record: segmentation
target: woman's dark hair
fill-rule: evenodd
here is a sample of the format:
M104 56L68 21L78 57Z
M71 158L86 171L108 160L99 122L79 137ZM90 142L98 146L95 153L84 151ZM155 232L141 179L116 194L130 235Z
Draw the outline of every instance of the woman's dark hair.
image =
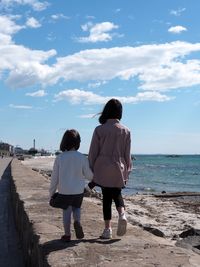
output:
M104 107L102 112L99 118L99 123L102 124L107 123L105 122L109 119L119 119L119 121L122 117L122 105L120 101L116 99L110 99L106 104Z
M80 146L81 139L80 138L80 134L74 129L69 129L71 130L66 130L66 131L63 136L62 140L60 144L60 150L63 152L67 150L68 151L74 148L76 150L78 150Z

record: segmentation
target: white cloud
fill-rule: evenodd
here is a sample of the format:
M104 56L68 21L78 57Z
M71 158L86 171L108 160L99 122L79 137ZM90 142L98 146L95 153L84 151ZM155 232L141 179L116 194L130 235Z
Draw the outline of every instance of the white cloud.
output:
M167 90L180 88L184 88L199 84L200 84L200 61L198 60L188 60L185 64L178 62L171 63L170 67L166 67L154 69L150 70L150 69L143 74L140 75L140 79L145 81L142 86L143 89L148 90L153 90L156 88L161 91L162 90Z
M6 81L9 86L14 88L30 86L36 81L42 80L43 78L48 76L51 72L51 67L44 64L48 59L56 54L55 50L44 51L36 50L32 50L24 47L20 45L15 44L12 39L12 35L25 28L25 26L17 25L14 20L18 18L15 16L0 16L0 39L1 37L0 48L1 60L0 69L0 73L4 72L9 73ZM5 75L0 77L1 78L7 77Z
M53 32L49 32L51 33L48 33L47 38L48 41L52 41L56 40L56 37L55 37Z
M119 13L121 10L121 8L118 8L114 10L115 13Z
M109 100L111 98L116 98L120 100L123 103L135 104L139 102L148 101L153 101L162 102L171 100L171 98L165 95L163 95L158 92L152 92L154 91L147 92L143 92L139 93L135 96L129 96L125 97L117 96L103 96L92 93L94 92L89 91L85 91L77 89L70 89L68 90L62 91L59 93L55 95L55 101L67 100L68 101L72 104L84 104L88 105L103 104Z
M86 15L86 17L84 17L88 20L93 19L95 19L95 16L91 15Z
M90 118L96 117L95 116L96 114L92 113L94 114L86 114L80 115L77 117L85 119Z
M7 85L14 88L26 87L32 85L36 82L48 79L48 76L51 72L51 67L44 64L45 61L56 54L55 50L50 50L46 52L37 50L31 50L26 48L22 46L13 45L11 45L0 47L0 54L6 56L2 56L1 60L0 71L6 69L10 71L9 75L6 81Z
M54 20L65 19L70 19L70 17L63 15L65 14L59 13L57 14L50 15L52 16L50 17Z
M26 26L30 27L31 28L37 28L41 27L41 26L40 22L33 17L31 17L27 19Z
M144 45L133 47L119 47L84 50L74 54L63 57L57 58L56 62L52 65L47 65L47 60L51 57L57 55L55 50L46 51L32 50L9 42L10 40L4 36L4 43L0 43L0 51L1 57L0 72L4 71L8 74L6 82L9 87L17 88L26 87L38 84L45 86L55 84L61 80L64 82L73 80L79 82L88 81L90 84L99 82L103 82L115 79L129 80L134 79L139 82L139 88L145 90L159 91L164 90L168 90L188 87L200 84L200 59L189 60L190 53L200 51L200 43L194 44L180 41L162 44ZM0 78L5 78L5 75Z
M25 28L25 26L21 25L17 25L14 20L19 18L17 17L19 16L13 16L9 15L9 16L4 15L0 15L0 48L4 46L12 45L13 43L12 39L12 35L16 34L19 31ZM5 54L4 56L6 56ZM0 68L1 70L1 66Z
M146 45L135 47L118 47L107 49L100 49L86 50L67 57L59 58L54 67L63 79L68 80L87 81L96 80L100 81L111 80L117 78L130 80L134 78L139 80L141 89L148 90L166 90L174 88L187 87L200 83L200 62L198 59L194 61L183 59L191 53L196 51L200 51L200 43L193 44L184 42L174 42L170 43L156 45Z
M90 91L85 91L77 89L71 89L63 91L62 91L54 96L56 101L64 100L64 99L69 101L70 103L75 104L79 104L83 102L83 103L87 104L91 104L104 103L105 99L105 97L98 95L97 95Z
M25 28L25 26L17 25L13 20L14 18L10 16L0 15L0 33L3 34L8 35L8 36L12 35Z
M93 25L93 23L89 22L81 26L83 31L89 31L89 36L87 37L81 37L77 39L80 42L86 43L87 42L91 42L93 43L100 42L104 41L105 42L112 40L113 36L110 32L114 29L117 29L118 27L118 26L110 22L104 22Z
M81 27L83 31L88 31L91 27L92 29L93 23L92 22L88 22L88 23L81 25Z
M49 6L49 3L46 1L30 0L1 0L0 4L0 8L3 9L3 8L7 9L8 8L12 8L16 6L17 5L28 5L32 7L33 9L33 10L37 11L41 11L45 9Z
M172 10L171 9L170 14L176 16L180 16L182 13L183 12L187 9L185 8L180 8L176 10Z
M38 90L38 91L31 93L26 93L27 96L36 97L42 97L48 94L43 90Z
M9 106L10 108L19 109L32 109L32 106L24 105L18 105L10 104Z
M9 73L7 79L7 83L12 87L23 87L31 85L35 82L34 81L40 81L43 76L47 77L51 72L51 67L43 63L56 54L56 51L54 50L47 51L33 50L26 48L20 45L16 45L12 40L12 36L20 30L25 28L25 26L17 25L14 20L18 18L15 16L0 16L0 39L1 37L0 48L1 60L0 69L0 73L3 71Z
M188 29L182 26L172 26L174 27L170 27L168 30L168 32L176 34L178 34L184 31L188 31L186 30Z
M10 35L0 33L0 39L1 45L7 45L12 43L12 39Z
M89 83L88 86L88 88L97 88L101 86L102 85L106 84L108 82L104 81L98 81L94 83Z

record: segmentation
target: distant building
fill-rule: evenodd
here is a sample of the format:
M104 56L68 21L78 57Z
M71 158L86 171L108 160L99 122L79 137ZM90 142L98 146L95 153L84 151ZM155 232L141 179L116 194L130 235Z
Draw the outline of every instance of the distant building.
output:
M38 153L38 150L33 147L29 149L28 152L29 154L33 156L37 153Z
M16 155L20 155L24 154L24 150L20 147L18 146L14 148L14 154Z
M11 145L7 143L1 142L0 143L0 156L13 156L14 152L14 147Z

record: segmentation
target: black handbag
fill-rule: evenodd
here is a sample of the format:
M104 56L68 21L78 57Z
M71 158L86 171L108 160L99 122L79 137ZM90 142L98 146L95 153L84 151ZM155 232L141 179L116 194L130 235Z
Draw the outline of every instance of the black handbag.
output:
M67 195L61 194L57 192L55 193L54 193L49 202L49 205L54 208L67 209L69 205L77 208L80 208L82 203L83 197L83 193L74 195Z
M57 191L56 193L54 193L49 202L49 205L52 207L56 208L60 208L62 209L66 207L63 207L64 203L64 199L61 194L60 195Z

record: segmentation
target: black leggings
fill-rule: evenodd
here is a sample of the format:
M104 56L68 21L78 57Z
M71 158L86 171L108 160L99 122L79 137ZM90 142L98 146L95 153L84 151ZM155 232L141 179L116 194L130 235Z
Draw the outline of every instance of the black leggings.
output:
M111 220L112 216L112 200L114 200L116 208L121 207L125 207L124 204L124 202L121 193L121 189L119 188L102 188L103 200L103 212L104 220Z

